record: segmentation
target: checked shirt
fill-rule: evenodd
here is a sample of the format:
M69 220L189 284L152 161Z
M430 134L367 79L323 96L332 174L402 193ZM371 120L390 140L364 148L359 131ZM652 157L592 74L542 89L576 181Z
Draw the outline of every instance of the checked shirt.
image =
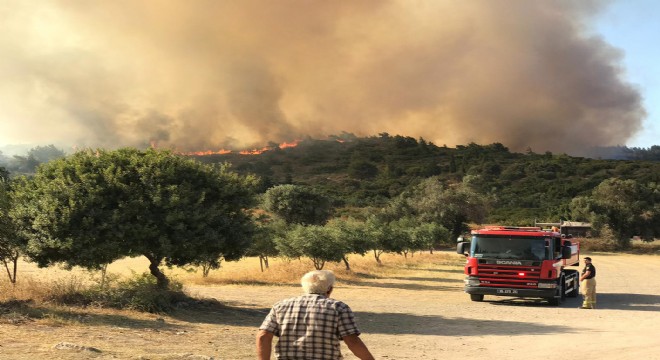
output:
M360 334L355 322L353 313L349 306L342 302L317 294L307 294L301 296L284 300L275 304L260 327L261 330L265 330L279 337L275 350L276 358L291 360L303 359L310 360L342 359L339 340L348 335Z

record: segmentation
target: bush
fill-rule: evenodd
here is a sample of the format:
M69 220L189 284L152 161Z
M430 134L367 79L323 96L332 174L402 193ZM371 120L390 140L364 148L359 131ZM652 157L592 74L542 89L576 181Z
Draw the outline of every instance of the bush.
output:
M97 288L88 290L89 298L92 299L94 304L103 307L109 307L134 310L155 313L169 312L174 309L175 305L188 299L188 297L182 292L183 286L180 282L174 281L170 281L168 289L162 289L158 288L155 278L149 274L144 273L118 282L115 286L111 286L106 289Z
M613 252L617 250L617 243L608 238L591 238L587 239L580 239L580 248L581 252Z
M103 287L96 283L92 283L77 275L53 280L46 282L35 280L31 280L21 297L31 299L37 302L51 303L59 305L71 305L105 307L121 309L127 309L155 313L169 312L175 308L178 303L190 300L188 296L183 293L183 285L176 281L171 281L168 289L159 289L153 276L147 273L132 276L132 277L109 284Z

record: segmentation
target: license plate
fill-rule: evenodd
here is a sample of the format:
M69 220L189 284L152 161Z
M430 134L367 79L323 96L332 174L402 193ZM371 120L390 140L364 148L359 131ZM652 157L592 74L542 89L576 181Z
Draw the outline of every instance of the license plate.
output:
M518 290L512 289L498 289L497 292L499 294L518 294Z

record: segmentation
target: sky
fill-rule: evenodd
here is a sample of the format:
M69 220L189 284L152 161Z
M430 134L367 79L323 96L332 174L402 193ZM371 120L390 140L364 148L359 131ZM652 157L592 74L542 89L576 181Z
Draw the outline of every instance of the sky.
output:
M660 68L658 64L660 60L660 46L657 45L660 34L660 20L657 16L660 12L660 2L653 0L618 0L606 7L602 14L597 16L594 26L594 31L604 37L607 42L623 51L623 61L626 79L639 88L643 96L643 103L648 115L641 130L624 144L633 147L649 147L655 145L660 145Z
M607 1L483 0L344 0L319 2L303 0L182 1L132 0L95 1L71 0L0 0L0 150L7 154L12 145L32 146L53 144L65 150L90 147L154 146L178 151L239 150L311 137L321 138L346 132L365 137L385 133L422 138L438 145L502 143L514 151L547 151L581 156L594 147L623 145L645 147L660 144L660 75L654 62L659 56L654 35L660 33L653 17L660 5L650 0Z

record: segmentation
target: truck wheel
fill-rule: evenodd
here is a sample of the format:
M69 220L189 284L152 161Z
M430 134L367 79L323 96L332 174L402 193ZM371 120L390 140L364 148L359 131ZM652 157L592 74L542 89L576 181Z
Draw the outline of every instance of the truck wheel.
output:
M563 276L559 281L557 290L558 292L555 297L549 298L548 299L549 304L553 306L557 306L565 299L564 284L565 280Z
M471 301L475 301L479 302L483 301L484 297L484 295L482 294L470 294L470 297Z

